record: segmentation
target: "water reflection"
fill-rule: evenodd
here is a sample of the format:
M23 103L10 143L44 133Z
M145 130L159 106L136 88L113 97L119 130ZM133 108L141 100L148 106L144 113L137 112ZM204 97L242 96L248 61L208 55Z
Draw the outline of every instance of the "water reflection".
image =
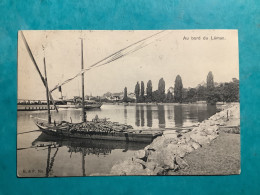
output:
M60 148L56 148L56 150L52 158L50 158L51 154L51 146L48 146L48 150L47 161L46 173L46 177L50 177L48 176L53 172L52 168L53 168L55 158L59 149Z
M145 121L144 116L144 106L142 105L140 106L141 118L141 126L144 127L145 122L144 119Z
M217 109L216 104L215 105L207 104L207 115L210 116L214 115L215 114Z
M124 123L127 124L127 117L128 119L127 114L127 107L128 106L124 105Z
M165 112L164 105L158 105L158 118L159 128L165 128Z
M70 153L70 159L73 153L81 153L82 176L86 176L86 157L93 155L97 156L104 155L110 155L113 150L118 149L122 149L122 152L126 152L129 150L139 150L144 148L148 144L144 143L136 143L120 141L98 140L83 139L69 138L60 138L53 136L48 135L41 133L37 139L32 142L32 146L39 147L47 147L48 151L47 156L46 174L45 175L46 177L53 176L54 173L53 168L56 156L59 150L59 148L66 147L68 148L68 153ZM54 151L52 158L51 156L51 152Z
M150 105L149 104L146 108L147 123L147 127L152 127L153 125L153 118L152 120L153 115L152 112L153 114L152 110L152 106Z
M174 108L174 116L175 126L178 127L182 127L183 125L183 109L182 105L175 105Z
M198 106L190 106L188 110L188 119L192 121L193 122L199 122L197 121L198 111Z
M140 118L139 111L139 107L137 104L135 108L135 114L136 112L135 117L135 124L138 128L140 125Z
M176 105L171 104L167 105L135 105L134 109L135 115L135 127L163 128L181 127L184 126L191 125L194 123L200 122L208 118L216 113L217 109L216 105L196 104L180 104ZM128 116L126 114L129 110L125 108L124 113L125 121ZM147 120L145 124L145 119ZM146 113L146 119L145 117ZM167 113L167 118L166 116Z

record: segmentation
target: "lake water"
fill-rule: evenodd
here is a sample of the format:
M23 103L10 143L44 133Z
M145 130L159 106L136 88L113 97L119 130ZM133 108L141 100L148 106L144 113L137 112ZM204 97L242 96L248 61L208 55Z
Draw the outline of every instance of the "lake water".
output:
M44 177L67 176L83 176L108 174L115 163L132 156L136 150L144 148L147 144L137 143L131 143L115 141L88 140L86 139L59 139L45 135L39 131L31 119L30 116L31 115L47 119L46 111L19 111L17 115L18 134L17 137L17 172L20 177ZM163 105L103 105L100 109L87 111L87 119L91 120L97 115L101 118L107 118L111 121L132 125L134 129L161 129L178 127L191 126L208 118L216 113L219 109L214 105L198 104L167 104ZM65 109L58 112L51 111L52 119L57 120L63 120L77 122L81 122L81 109Z

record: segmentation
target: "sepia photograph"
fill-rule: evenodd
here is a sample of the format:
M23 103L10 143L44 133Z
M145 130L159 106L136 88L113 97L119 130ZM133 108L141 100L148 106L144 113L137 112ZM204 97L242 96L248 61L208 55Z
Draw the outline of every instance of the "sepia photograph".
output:
M229 175L240 174L240 130L239 63L238 30L23 30L18 32L17 97L17 177L61 177L84 176L120 176L143 175L151 176L170 175Z

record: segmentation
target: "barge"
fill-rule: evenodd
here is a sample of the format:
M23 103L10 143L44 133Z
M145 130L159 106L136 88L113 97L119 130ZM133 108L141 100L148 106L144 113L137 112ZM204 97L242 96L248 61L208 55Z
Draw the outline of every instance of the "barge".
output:
M93 119L92 121L88 121L79 123L70 123L65 121L49 123L45 120L31 116L33 118L34 122L40 130L44 133L48 135L60 137L71 138L89 139L98 140L111 140L118 141L135 142L139 142L150 143L157 137L162 135L162 131L136 130L131 126L105 120L101 120Z

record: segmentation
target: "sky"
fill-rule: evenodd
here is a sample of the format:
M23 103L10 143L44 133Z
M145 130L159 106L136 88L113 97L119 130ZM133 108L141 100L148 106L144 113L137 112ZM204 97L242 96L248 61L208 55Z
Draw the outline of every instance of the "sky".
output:
M96 96L102 95L107 92L122 92L126 86L129 92L134 92L135 84L144 80L145 86L148 80L152 80L153 90L158 89L158 82L160 78L164 78L166 85L166 92L169 87L173 87L176 76L180 74L184 88L194 87L205 81L209 70L213 73L215 82L228 82L235 78L239 78L238 35L236 30L169 30L161 32L156 38L149 41L150 44L124 57L103 66L90 70L85 73L85 94ZM83 39L83 50L84 68L89 67L98 61L127 46L162 31L147 31L142 30L134 31L88 31L23 31L25 37L42 74L44 75L43 62L45 56L49 90L58 84L75 75L81 70L81 39ZM18 35L18 99L32 99L43 100L46 98L45 89L29 55L19 32ZM75 96L81 95L81 78L79 77L62 86L63 95L67 98L71 98ZM60 94L57 89L52 95L56 99L60 97ZM214 37L223 37L221 40Z

